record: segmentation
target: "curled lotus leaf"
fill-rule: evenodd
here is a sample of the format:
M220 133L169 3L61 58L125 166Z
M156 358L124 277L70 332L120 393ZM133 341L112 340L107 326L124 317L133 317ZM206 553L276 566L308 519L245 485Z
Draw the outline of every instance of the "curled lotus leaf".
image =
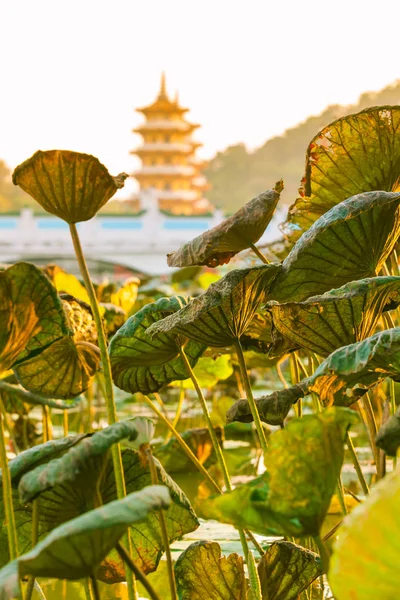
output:
M374 277L348 283L338 289L332 290L320 296L314 296L301 302L293 302L279 303L271 300L267 305L272 315L274 326L281 335L291 340L293 344L310 350L324 357L329 355L338 348L364 339L374 332L384 311L395 309L400 302L400 277Z
M329 583L335 598L339 600L370 600L372 590L372 597L377 600L392 600L398 596L398 566L400 558L399 540L400 534L400 520L398 508L400 500L400 480L397 471L385 476L372 490L369 496L346 517L340 528L340 535L335 544L328 575Z
M354 343L336 350L323 362L319 366L310 378L309 390L317 393L325 406L332 404L350 406L372 386L385 377L390 377L396 381L400 380L400 328L392 328L375 334L360 342Z
M397 408L396 412L381 426L376 437L376 442L377 446L385 451L389 456L395 456L400 445L400 408Z
M123 285L117 289L117 287L114 283L101 285L97 288L97 296L102 303L109 303L122 309L126 314L130 314L135 304L138 293L138 289L140 284L140 280L134 276L125 281Z
M39 352L61 337L70 333L61 302L54 287L42 271L32 264L20 262L0 272L0 372L4 372L14 364L22 361Z
M311 226L319 217L334 206L349 197L362 192L378 190L397 191L400 174L400 137L398 133L400 122L400 106L379 106L340 118L323 128L312 140L307 148L305 173L300 190L300 196L289 209L287 221L283 224L283 229L290 238L296 237Z
M155 450L154 454L159 460L168 473L187 473L193 471L197 471L197 468L182 450L175 437ZM182 435L183 439L193 453L198 459L201 464L208 468L217 462L210 435L207 428L187 429ZM217 438L221 446L223 446L222 435L222 430L218 426L215 430Z
M196 364L205 349L203 344L188 340L184 337L173 332L161 335L158 339L152 339L146 329L166 316L179 310L188 304L189 300L180 296L174 296L170 298L162 298L145 306L133 316L128 319L111 340L109 350L114 383L120 388L131 393L141 392L145 394L158 391L163 386L173 381L185 379L189 376L180 355L180 347L185 345L185 352L192 367Z
M347 282L372 277L378 274L395 245L400 233L400 194L379 191L363 193L350 197L323 214L298 240L282 264L282 270L275 280L269 299L284 302L302 301L311 296L319 295L329 290L339 288Z
M272 218L283 188L283 182L279 181L273 190L268 190L248 202L234 214L215 227L209 230L187 243L178 250L167 255L167 264L172 267L187 267L197 265L206 265L210 267L215 267L229 262L231 258L241 251L248 248L260 239Z
M91 474L98 478L97 468L92 468L93 463L100 460L113 444L117 443L124 439L134 441L139 435L134 421L123 421L115 423L100 431L77 441L77 443L69 447L67 452L62 457L53 459L45 464L29 470L21 479L19 485L20 500L24 504L30 502L43 492L57 485L75 484L84 474L85 481L91 481Z
M287 541L278 541L271 544L261 558L258 564L258 572L261 585L262 597L271 600L297 600L301 593L308 588L315 579L323 574L323 569L321 560L319 555L309 550Z
M268 395L255 398L255 400L261 421L273 425L281 425L284 421L293 405L301 398L308 394L308 378L287 389L280 390ZM227 411L226 418L228 424L236 421L246 423L254 422L253 416L246 398L241 398Z
M181 334L208 346L223 347L231 345L245 333L261 303L265 301L267 292L280 269L279 265L264 265L264 266L231 271L217 282L211 285L208 290L193 300L179 311L152 325L148 332L151 338L173 333Z
M114 335L123 324L126 320L127 316L123 309L113 304L109 303L100 303L100 306L103 310L103 319L107 334L110 336Z
M95 373L100 369L100 352L97 346L97 331L90 307L86 303L68 295L62 295L65 317L72 335L63 337L54 342L40 353L33 356L14 367L14 371L19 382L28 390L47 398L69 399L78 396L88 388L93 380Z
M64 150L39 151L30 158L15 168L13 175L13 183L19 186L30 195L48 212L57 216L70 224L88 220L95 216L99 210L124 184L127 175L122 173L116 177L112 177L98 159L90 155Z
M19 462L14 468L10 462L13 481L16 525L22 553L31 547L31 536L32 506L28 501L37 498L39 510L39 541L57 526L99 505L114 501L117 497L112 458L109 451L112 444L135 437L137 428L133 420L120 422L92 435L78 437L76 443L70 438L64 442L57 440L58 446L43 445L29 460L18 457ZM171 543L182 536L196 529L199 523L187 497L165 471L157 459L155 459L159 483L168 487L172 501L165 514L168 536ZM132 559L147 573L155 570L164 550L158 515L153 513L147 521L135 524L131 531ZM129 448L121 451L127 493L133 493L151 484L151 476L148 464L144 462L141 453ZM124 565L114 552L102 564L98 571L99 579L111 583L125 580ZM7 545L3 528L0 549L0 557L3 562L7 562ZM16 489L17 482L24 501L20 500ZM5 515L0 510L0 518Z
M22 594L19 584L19 579L27 575L74 580L90 576L119 541L130 525L139 522L143 522L155 511L168 508L170 501L168 489L158 485L147 487L137 492L81 515L55 528L46 538L42 540L30 551L24 554L0 571L0 599L21 599Z
M283 430L271 434L265 460L268 470L264 475L221 496L210 498L203 502L201 508L204 516L252 530L265 535L289 536L318 535L330 504L343 463L345 437L350 426L358 421L357 415L351 410L344 408L329 408L317 414L292 419Z
M220 545L215 542L201 540L190 545L180 556L175 565L175 571L178 593L180 600L247 600L247 584L244 571L244 561L238 554L234 553L223 557Z

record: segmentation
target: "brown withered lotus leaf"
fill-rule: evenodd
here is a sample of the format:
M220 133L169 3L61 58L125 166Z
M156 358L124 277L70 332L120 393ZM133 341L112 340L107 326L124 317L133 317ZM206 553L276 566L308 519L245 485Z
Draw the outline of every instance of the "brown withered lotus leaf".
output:
M323 214L335 205L356 194L375 190L398 191L400 172L400 106L379 106L364 110L358 113L345 116L324 127L312 140L307 148L305 174L299 191L301 195L289 209L287 221L281 226L290 239L296 239L306 230Z
M338 289L331 290L322 295L314 296L300 302L287 302L282 304L272 301L267 304L273 318L273 338L279 341L282 336L291 341L292 345L305 348L317 353L321 356L326 357L338 348L364 339L374 332L384 311L395 309L400 302L400 277L380 277L368 278L348 283Z
M264 300L272 283L280 269L280 265L264 265L264 266L231 271L218 281L210 286L207 291L191 301L187 306L152 325L147 332L151 337L169 333L182 334L200 343L218 348L228 346L240 339L253 319L255 313Z
M259 240L263 234L273 215L283 188L283 182L281 181L276 184L274 189L266 191L248 202L233 215L215 227L182 246L179 250L167 255L167 262L170 267L187 267L197 265L206 265L210 267L214 267L228 263L232 257L241 251L248 248Z
M255 399L261 421L273 425L281 425L287 416L292 406L301 398L308 394L308 379L304 379L303 381L287 389L280 390L268 395L259 397ZM247 399L243 398L235 402L226 414L227 424L237 421L245 423L253 422L253 417Z
M39 151L30 158L15 168L13 175L13 183L19 186L36 200L46 211L59 217L69 223L75 223L91 219L108 200L115 194L118 189L123 187L127 175L123 172L116 177L112 177L98 159L90 155L64 150Z

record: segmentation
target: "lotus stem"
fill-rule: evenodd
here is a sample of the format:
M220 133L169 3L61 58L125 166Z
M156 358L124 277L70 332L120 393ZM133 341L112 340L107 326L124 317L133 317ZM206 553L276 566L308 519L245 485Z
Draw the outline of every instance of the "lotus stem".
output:
M64 409L63 414L63 433L64 437L67 437L69 432L69 426L68 411Z
M86 600L94 600L90 579L86 578L85 578L83 583L84 587Z
M370 441L373 452L377 470L377 478L381 480L382 476L380 465L380 457L378 448L375 440L377 433L377 427L374 414L370 397L368 391L363 397L363 404L365 412L366 419L366 423L369 433Z
M353 443L349 434L347 431L346 438L346 443L351 456L353 464L357 473L359 481L365 495L369 495L369 489L356 453Z
M265 256L255 245L256 244L251 243L250 246L249 246L259 259L265 264L270 264L270 262Z
M232 487L229 474L224 457L213 426L207 404L201 388L194 372L190 364L183 347L180 347L180 355L195 388L200 402L207 425L217 459L222 472L226 489L228 492L232 491ZM244 555L247 563L249 550L246 538L242 529L238 528L238 530Z
M336 488L337 494L341 508L343 515L347 515L347 509L345 501L345 499L344 490L340 474L337 479L337 484Z
M394 416L397 408L396 403L395 387L394 380L390 378L389 382L390 390L390 412L391 416ZM393 471L396 467L397 463L397 458L395 455L393 458Z
M94 575L91 575L90 578L90 586L93 593L93 596L94 600L101 600L100 593L97 580Z
M181 386L178 404L174 419L172 423L174 430L177 426L182 412L183 404L185 396L185 392L182 384ZM172 430L170 429L169 428L165 437L164 443L166 443L171 439L172 435Z
M160 527L166 556L167 566L170 588L171 600L178 600L175 577L171 552L170 550L168 533L165 518L164 510L160 509L158 512L160 519ZM150 445L145 449L150 471L153 486L158 484L158 476L156 467Z
M282 370L281 365L284 359L283 359L279 361L278 361L276 365L277 374L285 389L289 389L289 385L286 380L283 374Z
M136 579L141 583L146 590L152 600L161 600L161 599L148 580L144 574L137 565L133 562L131 558L123 546L119 542L116 546L116 549L121 558L135 575Z
M105 386L105 399L107 408L108 420L110 425L117 422L116 408L115 403L111 367L104 328L96 295L83 252L77 229L75 223L71 223L69 227L74 248L79 267L89 298L93 316L96 326ZM126 496L125 480L122 461L121 450L119 444L113 444L111 450L118 500ZM129 600L138 600L138 596L134 579L130 571L126 570L127 583ZM131 546L129 531L124 538L130 552Z
M32 507L32 548L34 548L38 541L39 517L39 502L37 498L33 500ZM35 576L29 576L28 581L26 592L24 600L31 600L32 595L34 588L35 580Z
M173 436L174 436L184 452L211 485L217 493L222 493L221 489L205 468L201 463L183 439L179 433L171 423L160 410L152 401L148 396L144 396L145 400L148 405L153 411L163 422L168 428Z
M255 560L252 552L250 550L247 563L250 583L252 591L252 600L263 600L260 581ZM264 600L268 600L268 589L267 591L267 596L264 595Z
M43 441L44 443L49 441L53 439L53 435L51 419L49 408L46 404L42 407L43 421Z
M322 562L324 571L326 573L328 573L329 569L330 557L330 552L324 541L321 539L320 535L314 537L314 540L318 548Z
M235 344L241 375L241 376L246 393L247 400L249 404L259 439L260 444L264 454L267 452L267 442L258 411L252 392L250 382L248 375L243 350L240 342L238 339Z
M0 390L2 389L7 392L14 394L20 398L25 402L29 404L36 405L48 406L51 408L55 408L68 409L76 406L80 402L74 401L70 401L66 402L61 400L51 400L30 392L19 387L6 382L0 379Z
M5 517L6 521L9 552L11 561L16 559L18 556L18 548L16 528L12 492L11 480L6 451L6 447L4 427L5 414L0 410L0 466L2 474L3 496Z

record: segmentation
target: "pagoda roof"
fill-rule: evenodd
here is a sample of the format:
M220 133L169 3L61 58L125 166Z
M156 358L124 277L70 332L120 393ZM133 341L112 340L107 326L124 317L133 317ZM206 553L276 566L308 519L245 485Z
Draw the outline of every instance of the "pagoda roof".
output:
M142 124L138 127L133 130L134 133L139 133L149 131L153 132L158 131L163 131L190 132L196 129L201 126L199 124L191 123L184 121L176 121L165 119L157 119L148 121Z
M179 103L177 96L175 100L170 100L166 90L165 74L162 73L160 89L157 97L155 101L151 104L147 106L141 108L137 108L136 111L147 115L147 114L163 112L168 113L176 113L183 114L190 109L182 107Z

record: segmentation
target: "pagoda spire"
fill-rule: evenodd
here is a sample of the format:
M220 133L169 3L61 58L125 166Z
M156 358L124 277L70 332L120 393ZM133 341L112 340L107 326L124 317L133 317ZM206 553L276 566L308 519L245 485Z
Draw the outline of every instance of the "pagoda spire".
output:
M166 81L165 72L163 71L161 75L161 80L160 89L158 97L159 100L168 100L168 96L166 90Z

